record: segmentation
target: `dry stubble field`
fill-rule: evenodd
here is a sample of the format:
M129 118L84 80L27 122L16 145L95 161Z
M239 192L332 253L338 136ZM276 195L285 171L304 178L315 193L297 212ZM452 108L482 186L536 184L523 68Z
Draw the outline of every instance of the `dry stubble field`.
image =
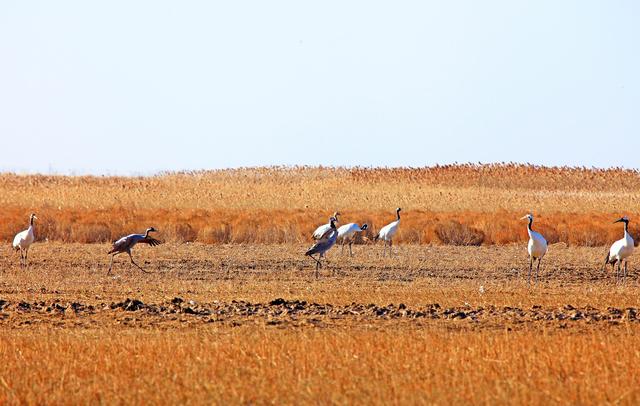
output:
M0 249L0 388L0 403L331 403L472 403L501 404L528 403L635 404L640 401L639 386L640 345L639 282L634 261L626 285L617 285L600 268L606 247L565 241L551 246L538 285L529 289L523 277L528 261L523 243L496 244L486 240L479 246L451 246L437 240L415 241L407 233L394 258L381 258L381 245L356 245L353 259L334 249L318 280L314 279L312 263L301 255L309 243L295 239L285 243L236 242L229 244L206 244L207 240L184 242L171 233L159 234L167 243L158 247L138 247L133 254L152 273L142 274L120 257L111 276L106 276L108 243L74 243L58 237L53 226L47 243L42 241L32 247L30 269L21 271L8 241ZM464 223L484 215L496 218L513 213L487 198L472 212L467 202L475 189L507 196L512 186L514 204L528 194L543 193L517 188L507 181L504 186L471 184L460 202L446 204L411 201L414 211L450 216ZM562 217L587 222L589 217L578 213L576 194L586 195L594 217L608 219L624 209L633 214L635 197L626 191L614 196L615 207L596 204L599 184L590 185L593 191L571 192L569 185L551 182L544 192L566 203L543 210L542 218ZM80 179L53 179L52 191L60 190L66 206L53 209L45 194L15 212L45 212L49 225L56 221L56 209L73 228L72 214L91 231L82 214L99 210L116 224L120 206L93 207L100 192L72 194L64 185ZM207 216L223 212L241 216L244 209L230 208L228 202L207 202ZM3 189L24 197L30 177L13 177ZM281 209L260 208L266 212L286 213L300 208L283 196ZM595 174L590 178L620 176L623 181L636 182L634 173ZM322 213L334 207L318 198L308 211ZM365 209L353 202L337 208L346 215ZM158 221L170 230L176 215L170 211ZM305 216L293 231L304 234L309 226ZM425 181L424 193L437 195L436 187ZM620 229L603 223L601 227L616 236ZM189 224L199 236L205 222ZM369 190L379 190L381 183L371 179ZM179 197L170 197L179 210ZM122 191L121 201L131 195Z

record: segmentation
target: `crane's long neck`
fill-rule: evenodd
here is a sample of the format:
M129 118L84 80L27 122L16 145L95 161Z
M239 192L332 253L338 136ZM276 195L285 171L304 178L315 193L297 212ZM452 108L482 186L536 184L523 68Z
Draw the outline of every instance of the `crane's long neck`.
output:
M147 229L144 235L144 238L147 238L149 235L150 230L148 229Z
M400 211L397 211L397 221L401 220L400 219Z
M624 221L624 228L625 236L629 234L628 231L628 221Z
M528 226L527 227L529 231L533 231L532 228L533 218L529 218Z

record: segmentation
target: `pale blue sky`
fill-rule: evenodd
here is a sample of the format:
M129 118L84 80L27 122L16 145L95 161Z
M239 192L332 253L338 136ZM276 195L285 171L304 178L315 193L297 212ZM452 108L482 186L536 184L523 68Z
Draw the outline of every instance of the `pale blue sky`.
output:
M393 166L421 166L439 163L516 161L536 164L639 167L640 130L640 2L634 1L353 1L293 1L203 1L173 2L151 1L8 1L0 3L0 171L31 172L146 174L161 170L199 169L282 164Z

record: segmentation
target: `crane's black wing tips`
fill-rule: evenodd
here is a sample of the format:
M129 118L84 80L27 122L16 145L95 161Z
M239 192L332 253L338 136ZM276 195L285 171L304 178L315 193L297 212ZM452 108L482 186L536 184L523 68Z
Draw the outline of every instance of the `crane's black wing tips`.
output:
M162 244L162 241L152 238L148 237L147 239L141 240L141 242L149 244L151 246L156 246Z

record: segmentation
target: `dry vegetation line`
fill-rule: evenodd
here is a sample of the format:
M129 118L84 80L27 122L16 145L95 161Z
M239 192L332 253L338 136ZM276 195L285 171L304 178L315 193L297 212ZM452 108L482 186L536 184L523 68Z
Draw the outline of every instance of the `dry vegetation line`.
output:
M631 191L640 189L640 177L637 171L615 169L601 170L582 168L549 168L521 165L458 165L416 169L258 168L158 175L151 177L85 177L0 175L0 239L10 241L16 231L22 227L25 214L34 211L39 214L39 238L51 241L92 243L110 242L133 229L143 229L150 223L162 231L162 240L174 242L230 243L303 243L317 226L317 219L339 207L344 214L367 223L369 227L361 236L371 239L388 219L388 209L398 205L408 210L394 242L417 244L487 245L526 242L528 238L518 219L535 208L537 228L550 244L561 242L571 245L602 246L618 238L616 229L609 226L610 221L624 213L631 217L639 217L640 196ZM629 233L637 238L638 230L632 226ZM159 196L151 200L140 198L148 195Z

